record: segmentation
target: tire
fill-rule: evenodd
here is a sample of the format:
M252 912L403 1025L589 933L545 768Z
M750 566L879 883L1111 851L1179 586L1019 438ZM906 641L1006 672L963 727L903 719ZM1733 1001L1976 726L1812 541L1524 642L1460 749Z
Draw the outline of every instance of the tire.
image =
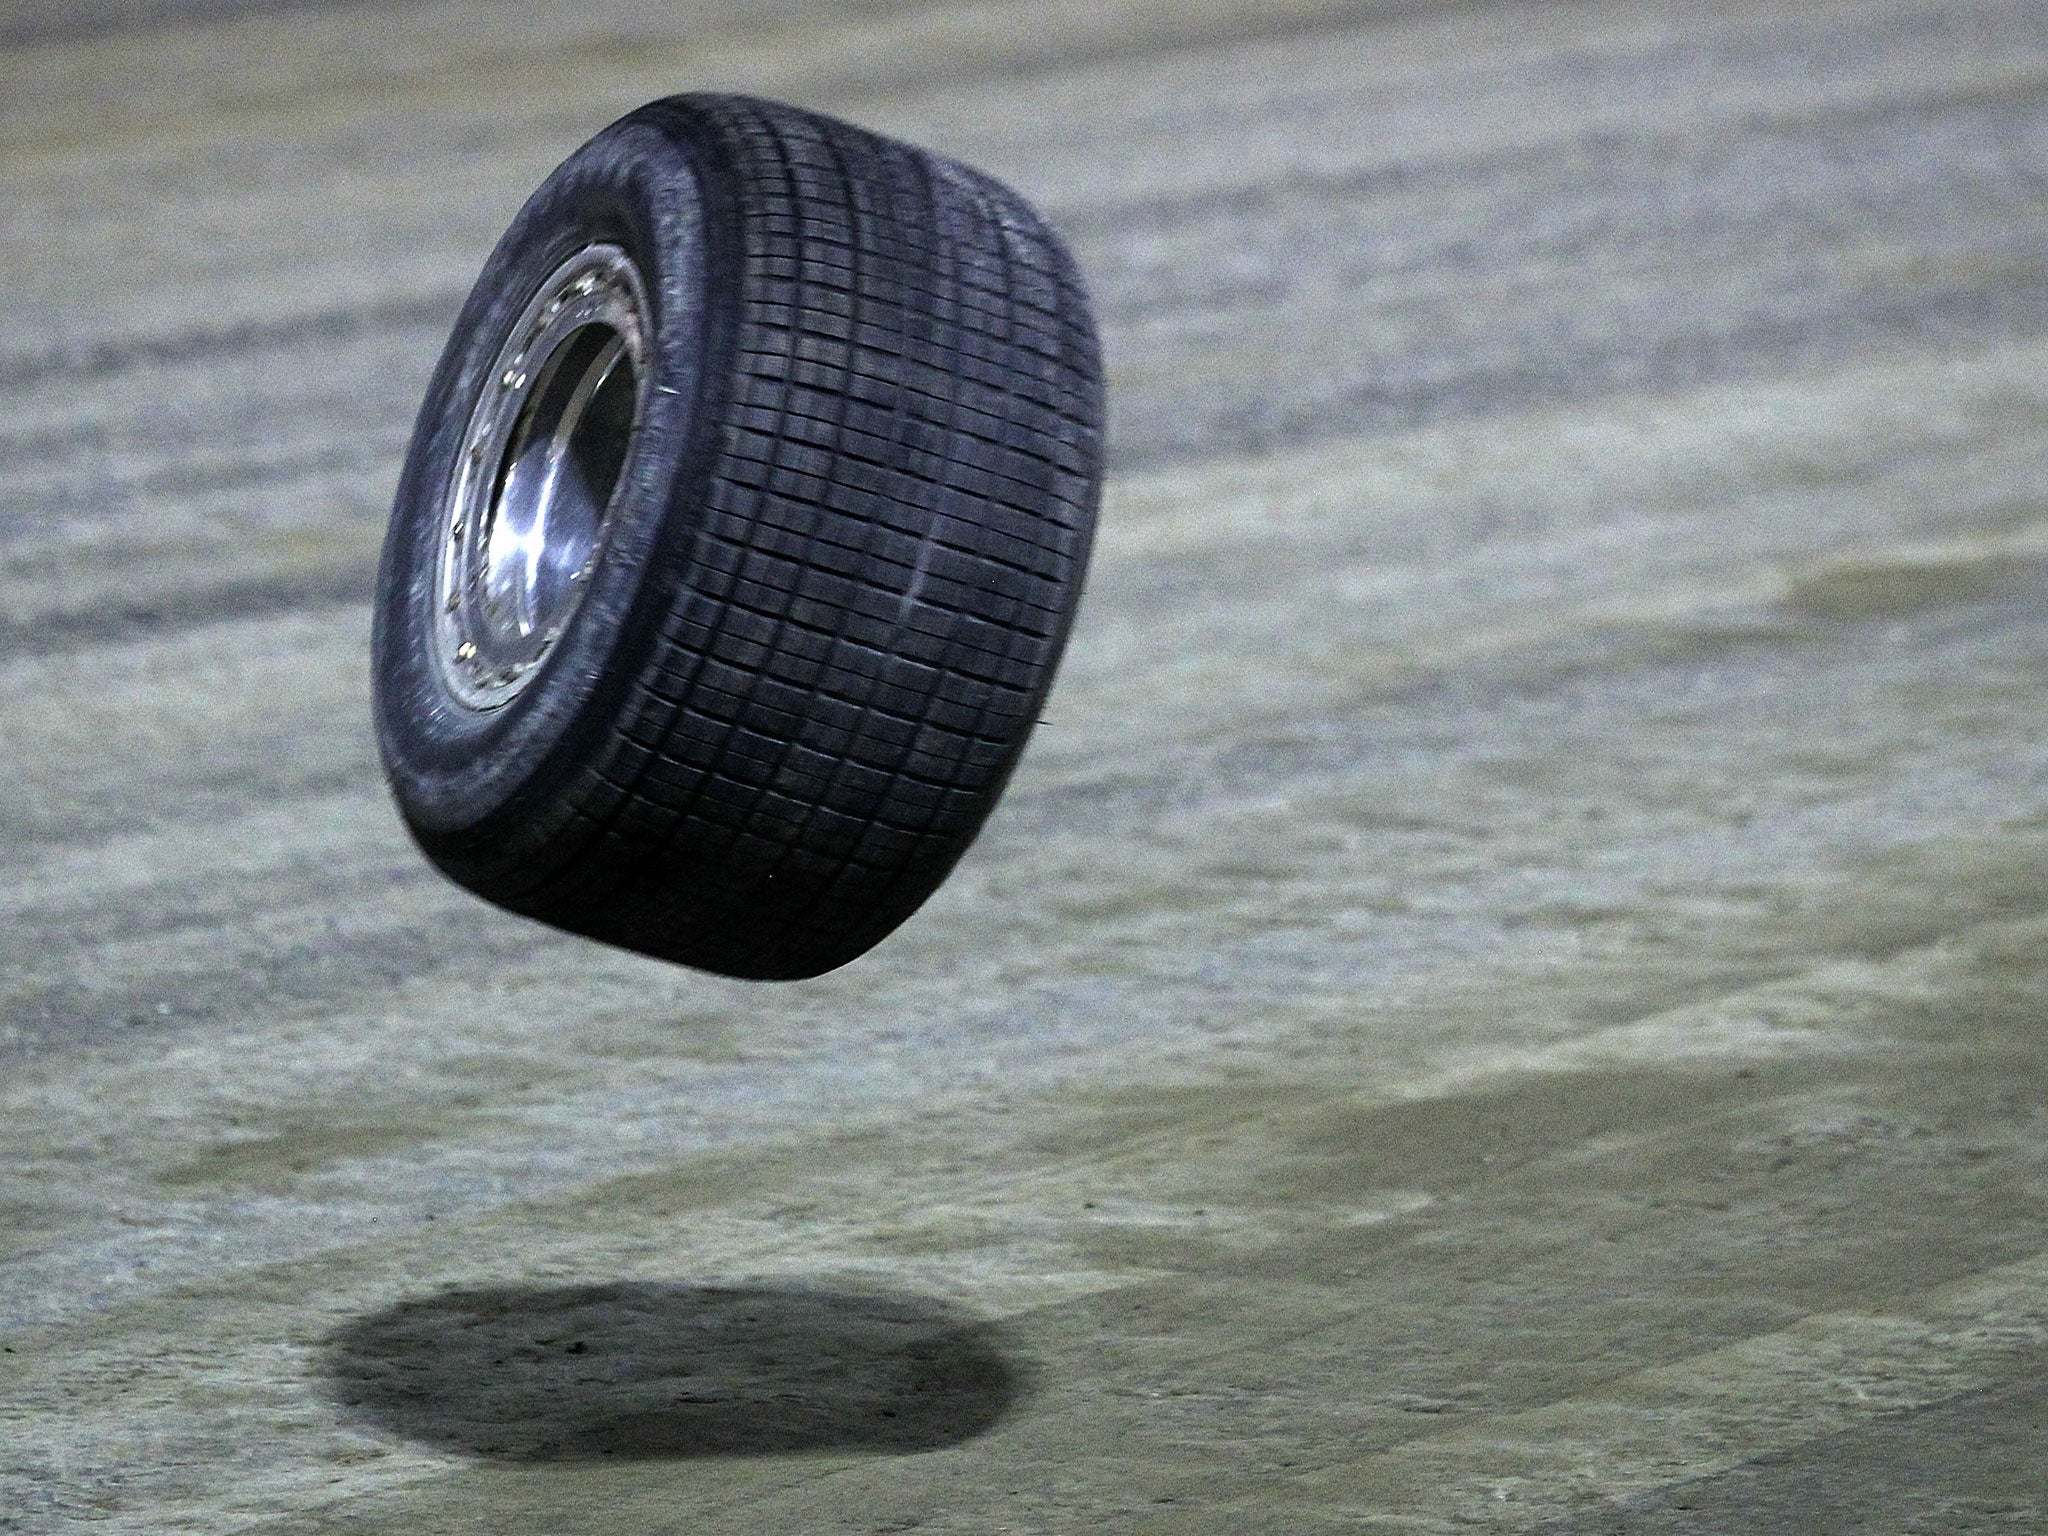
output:
M464 887L512 911L624 948L734 977L794 980L844 965L886 937L940 885L992 810L1038 716L1079 600L1100 483L1101 375L1093 324L1073 262L1047 226L1005 186L955 163L819 115L739 96L678 96L634 111L575 152L531 197L489 259L432 378L400 480L379 576L372 642L380 753L401 815L427 858Z

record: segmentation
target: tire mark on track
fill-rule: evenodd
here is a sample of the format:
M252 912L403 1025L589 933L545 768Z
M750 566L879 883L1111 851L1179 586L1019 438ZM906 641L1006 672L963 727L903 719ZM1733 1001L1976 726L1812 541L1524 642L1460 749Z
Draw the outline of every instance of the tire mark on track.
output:
M37 352L0 355L0 393L33 391L57 379L93 381L148 367L170 367L336 343L380 334L446 330L469 291L466 286L393 296L386 300L336 309L318 309L286 316L191 327L161 335L113 337Z
M98 601L87 607L37 613L28 617L0 616L0 661L60 656L109 645L125 645L194 632L225 621L254 620L340 605L367 604L376 583L374 551L368 557L309 574L250 579L167 592L139 601Z
M217 23L255 16L275 16L315 10L332 12L337 0L68 0L62 13L25 14L13 3L0 10L0 51L14 51L57 43L70 43L131 33ZM370 12L399 8L410 0L345 0L349 8Z

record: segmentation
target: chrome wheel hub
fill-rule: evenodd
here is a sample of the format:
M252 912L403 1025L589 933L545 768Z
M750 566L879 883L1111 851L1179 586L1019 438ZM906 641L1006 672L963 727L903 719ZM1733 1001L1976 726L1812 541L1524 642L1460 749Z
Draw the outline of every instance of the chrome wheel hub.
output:
M502 706L530 682L582 599L605 539L608 512L640 419L652 328L644 287L632 260L616 245L598 244L576 253L553 272L529 302L501 349L472 410L460 449L438 563L440 605L437 653L444 679L461 702L477 710Z

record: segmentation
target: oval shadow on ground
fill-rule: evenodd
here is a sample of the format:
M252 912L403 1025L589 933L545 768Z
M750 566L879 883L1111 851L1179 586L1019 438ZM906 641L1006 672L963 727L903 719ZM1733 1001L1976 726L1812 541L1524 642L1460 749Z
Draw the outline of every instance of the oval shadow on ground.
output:
M326 1343L329 1387L343 1405L372 1423L412 1440L484 1456L533 1461L611 1456L653 1458L839 1451L906 1453L950 1446L989 1429L1023 1389L1023 1370L1002 1352L992 1326L961 1317L931 1299L801 1287L613 1283L594 1286L465 1288L407 1300L341 1327Z

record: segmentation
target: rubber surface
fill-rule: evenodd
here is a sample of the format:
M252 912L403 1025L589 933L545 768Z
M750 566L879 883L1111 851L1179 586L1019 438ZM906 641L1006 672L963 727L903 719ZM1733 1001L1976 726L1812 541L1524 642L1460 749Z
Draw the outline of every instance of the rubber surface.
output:
M1100 482L1101 376L1093 325L1073 264L1051 231L1012 191L957 164L829 118L745 97L686 95L653 104L614 125L569 159L531 200L486 267L427 397L398 497L380 582L376 655L380 743L401 811L427 855L455 880L511 909L626 948L731 975L774 980L814 975L856 958L907 918L943 880L990 812L1036 720L1077 605ZM478 712L453 702L424 658L435 593L431 564L454 443L506 321L561 254L598 239L623 240L656 297L654 391L620 489L599 570L545 674L502 711Z

